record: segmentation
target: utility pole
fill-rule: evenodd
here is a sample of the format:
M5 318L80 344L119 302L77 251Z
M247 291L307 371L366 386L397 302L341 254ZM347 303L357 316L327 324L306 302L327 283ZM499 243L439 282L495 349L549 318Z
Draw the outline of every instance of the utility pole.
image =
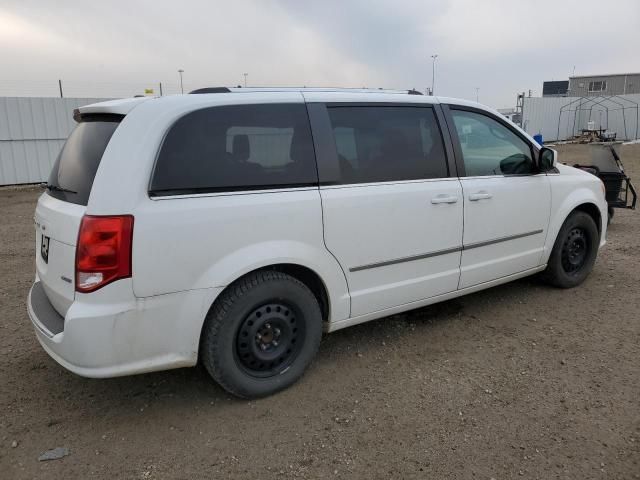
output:
M432 62L432 78L431 95L432 97L435 93L435 68L436 58L439 56L436 54L432 55L431 54Z
M162 82L159 82L159 88L160 96L162 97L163 95Z
M246 89L247 85L247 81L248 73L243 73L244 77L244 86Z
M63 92L61 79L58 80L59 86L60 99L61 98L63 98Z
M183 69L179 69L178 72L180 76L180 83L181 93L184 94L183 81L183 75L184 71Z

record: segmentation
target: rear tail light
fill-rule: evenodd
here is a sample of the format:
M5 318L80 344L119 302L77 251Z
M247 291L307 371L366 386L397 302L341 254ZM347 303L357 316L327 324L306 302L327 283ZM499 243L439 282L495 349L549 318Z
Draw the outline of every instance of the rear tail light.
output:
M114 216L91 216L85 215L82 219L79 232L76 253L76 291L86 293L94 291L116 280L131 277L131 259L132 239L134 218L130 215Z

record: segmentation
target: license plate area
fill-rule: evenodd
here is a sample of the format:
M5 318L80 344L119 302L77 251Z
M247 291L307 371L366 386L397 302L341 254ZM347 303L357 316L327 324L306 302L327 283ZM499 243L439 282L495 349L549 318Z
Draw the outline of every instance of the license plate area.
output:
M42 234L41 239L41 246L40 250L41 256L44 262L48 264L49 252L50 238Z

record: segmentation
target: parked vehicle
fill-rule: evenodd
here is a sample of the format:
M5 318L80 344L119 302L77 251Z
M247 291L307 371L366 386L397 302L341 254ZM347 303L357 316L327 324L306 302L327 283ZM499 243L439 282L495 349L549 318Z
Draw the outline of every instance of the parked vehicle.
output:
M202 364L221 386L240 397L259 397L279 391L298 380L315 355L323 333L442 301L540 272L554 285L566 288L581 284L593 267L599 247L605 244L607 208L602 181L584 171L558 164L555 151L542 147L497 112L472 102L389 91L243 88L160 98L138 98L99 103L78 109L74 116L78 124L61 151L36 209L36 280L28 297L28 309L40 344L57 362L75 373L90 377L108 377Z

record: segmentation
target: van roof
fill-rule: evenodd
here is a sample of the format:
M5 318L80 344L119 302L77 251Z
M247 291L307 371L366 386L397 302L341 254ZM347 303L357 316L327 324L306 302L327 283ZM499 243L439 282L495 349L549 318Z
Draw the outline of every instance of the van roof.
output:
M150 100L161 101L165 99L174 102L180 97L191 101L198 97L212 98L223 95L228 99L227 95L246 94L253 94L254 97L264 93L267 97L270 93L290 93L299 92L304 95L306 101L324 101L328 102L345 101L366 101L370 102L383 101L389 101L389 97L398 96L400 101L405 102L414 100L420 103L446 103L473 106L484 109L489 109L485 106L471 101L459 99L441 97L425 96L414 90L371 89L361 88L307 87L256 87L242 88L212 87L194 91L195 95L173 95L162 97L153 96L128 98L112 100L79 107L74 113L79 115L90 114L109 114L126 115L137 106Z

